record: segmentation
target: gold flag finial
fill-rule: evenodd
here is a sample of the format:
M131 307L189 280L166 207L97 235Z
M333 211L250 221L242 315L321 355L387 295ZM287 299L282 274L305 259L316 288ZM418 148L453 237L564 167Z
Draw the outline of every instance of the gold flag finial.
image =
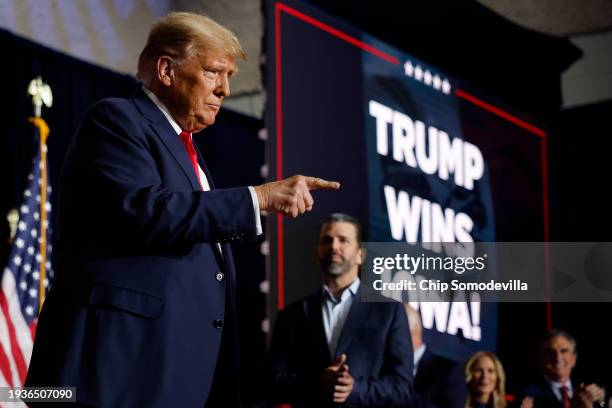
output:
M43 104L48 108L52 106L53 98L52 94L51 89L48 84L43 82L40 76L39 76L30 81L27 92L32 98L32 102L34 106L35 116L40 118L41 114L41 109Z
M7 215L7 220L9 224L10 232L9 240L9 244L13 244L12 243L16 234L19 218L19 214L17 210L18 209L11 209Z

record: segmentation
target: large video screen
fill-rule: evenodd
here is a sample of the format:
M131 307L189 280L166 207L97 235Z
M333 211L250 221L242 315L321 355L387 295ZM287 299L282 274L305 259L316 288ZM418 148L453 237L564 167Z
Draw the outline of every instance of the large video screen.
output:
M548 239L548 216L547 133L531 120L502 102L438 67L382 42L340 20L298 1L268 1L268 99L269 161L272 178L279 179L295 174L307 174L338 181L343 185L338 192L314 192L315 208L310 214L294 220L278 216L270 220L270 276L274 309L280 308L320 288L320 274L314 256L321 219L333 212L345 212L358 218L363 224L367 240L373 242L454 242L543 241ZM425 328L425 341L439 352L453 358L461 358L475 349L496 349L497 309L495 303L471 304L467 302L417 303Z

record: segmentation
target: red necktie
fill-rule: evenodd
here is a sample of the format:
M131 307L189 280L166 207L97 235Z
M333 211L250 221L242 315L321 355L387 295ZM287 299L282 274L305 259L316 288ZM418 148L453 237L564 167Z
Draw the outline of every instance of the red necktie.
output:
M187 132L182 131L179 135L185 147L198 180L198 183L201 190L202 186L199 171L197 156L197 154L193 145L191 134Z
M561 391L562 397L563 408L570 408L570 399L568 391L568 387L564 385L564 386L561 387Z

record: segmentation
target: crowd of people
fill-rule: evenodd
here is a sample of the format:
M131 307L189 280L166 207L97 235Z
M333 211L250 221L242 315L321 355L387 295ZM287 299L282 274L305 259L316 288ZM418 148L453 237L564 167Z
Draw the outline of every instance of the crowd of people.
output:
M359 268L364 259L359 221L346 214L332 214L322 222L316 254L322 276L322 287L320 291L288 306L278 316L268 357L268 399L272 406L287 403L294 407L324 407L342 404L353 407L483 408L603 408L606 404L605 390L596 384L575 383L571 376L577 360L576 340L569 332L557 329L549 331L541 341L540 358L542 372L540 380L526 387L518 396L506 395L506 375L501 360L491 351L477 351L463 363L443 357L426 346L419 311L398 302L364 302L360 297L368 288L362 287L359 277Z
M602 407L606 405L604 389L596 384L577 384L572 381L571 375L576 363L576 341L572 335L564 330L555 329L546 333L541 343L541 361L542 375L539 381L526 387L515 401L514 406L522 408L542 407L547 408L581 408ZM487 351L479 351L470 357L465 366L465 381L468 391L465 407L480 408L484 407L497 408L504 408L508 406L508 399L505 390L506 377L502 363L494 353Z

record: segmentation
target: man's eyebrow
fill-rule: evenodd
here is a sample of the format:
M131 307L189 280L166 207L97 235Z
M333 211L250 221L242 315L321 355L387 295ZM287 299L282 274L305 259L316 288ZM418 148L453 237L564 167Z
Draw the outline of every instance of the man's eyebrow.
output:
M239 71L238 66L233 69L229 69L226 65L219 63L212 63L210 64L204 65L202 66L206 69L213 69L222 71L229 70L228 74L231 75L236 75Z

